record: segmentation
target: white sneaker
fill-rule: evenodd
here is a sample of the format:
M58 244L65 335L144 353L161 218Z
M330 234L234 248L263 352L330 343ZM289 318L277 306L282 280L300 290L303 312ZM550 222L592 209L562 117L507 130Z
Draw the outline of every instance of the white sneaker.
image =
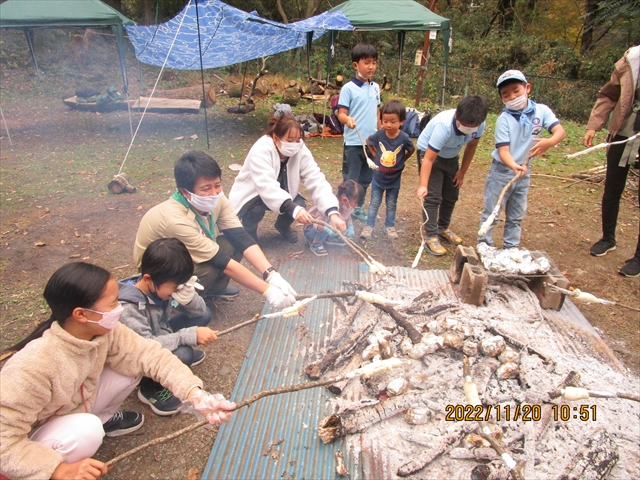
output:
M388 238L394 240L398 239L399 237L395 228L393 227L386 227L385 230Z

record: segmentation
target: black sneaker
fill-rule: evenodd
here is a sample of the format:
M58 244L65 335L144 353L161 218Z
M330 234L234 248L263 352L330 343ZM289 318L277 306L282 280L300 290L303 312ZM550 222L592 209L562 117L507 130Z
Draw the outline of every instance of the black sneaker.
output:
M236 286L232 285L227 285L227 287L223 290L216 292L211 293L209 297L226 298L233 298L238 296L239 294L239 290Z
M297 243L298 241L298 235L296 231L294 230L289 226L285 228L283 228L279 227L277 223L274 226L275 228L278 232L287 242L292 243Z
M328 254L322 243L311 243L310 245L310 249L313 254L320 257L323 256L327 256Z
M328 235L324 241L325 244L339 246L345 246L346 244L342 239L341 237L337 236L338 235L334 236Z
M601 239L592 246L590 250L590 254L594 256L604 256L607 252L615 250L616 246L615 241L611 241L603 239Z
M144 423L144 415L138 412L126 411L117 411L108 421L103 424L103 426L106 436L111 437L115 437L125 435L133 432L141 428Z
M624 266L619 269L619 274L626 277L637 277L640 273L640 258L636 257L627 260Z
M205 352L201 350L195 349L193 349L193 361L190 366L192 367L200 364L204 361L205 357Z
M173 395L171 391L160 386L160 389L154 388L146 389L142 387L138 390L138 397L141 402L148 405L152 410L155 413L160 416L170 416L178 413L182 403L178 398Z

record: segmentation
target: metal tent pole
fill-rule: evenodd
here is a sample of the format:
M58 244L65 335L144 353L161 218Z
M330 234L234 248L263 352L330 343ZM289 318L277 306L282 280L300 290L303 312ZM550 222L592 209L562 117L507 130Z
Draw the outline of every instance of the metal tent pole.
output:
M42 80L40 75L38 66L33 45L32 42L30 30L26 29L24 30L27 41L32 57L36 70L37 75L41 88L43 96L45 96L45 93Z
M9 132L8 128L3 112L2 108L0 106L0 114L2 118L2 121L4 125L6 131L10 144L10 146L13 146L12 140Z
M205 121L206 134L207 142L207 149L210 150L210 145L208 125L207 111L205 91L204 86L204 76L202 58L202 53L201 40L199 19L198 4L198 0L195 0L196 11L196 15L198 34L199 51L200 61L200 67L202 88L203 102Z

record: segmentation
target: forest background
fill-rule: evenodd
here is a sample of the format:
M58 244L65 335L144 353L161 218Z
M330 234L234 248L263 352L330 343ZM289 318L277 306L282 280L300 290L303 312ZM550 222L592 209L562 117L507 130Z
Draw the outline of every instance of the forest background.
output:
M524 71L532 84L532 97L537 101L550 104L562 118L586 122L597 91L609 78L614 64L629 46L640 44L640 2L636 0L487 0L482 2L466 0L417 0L422 4L450 20L453 28L451 51L446 87L443 92L444 47L440 36L430 44L421 97L423 107L435 104L435 111L443 103L449 106L466 93L484 94L489 99L492 110L497 113L502 107L494 91L495 78L504 70L514 68ZM92 68L81 69L74 57L74 45L87 39L74 30L53 29L39 31L35 38L39 66L45 76L58 77L53 86L82 86L93 81L104 83L105 79L92 78ZM398 77L398 32L339 32L329 77L342 74L349 78L352 72L349 56L352 46L359 41L374 43L380 55L377 79L381 83L384 74L396 94ZM288 23L316 15L339 4L340 0L227 0L228 4L273 20ZM303 48L270 57L267 66L270 73L289 78L326 77L327 47L325 37L315 42L309 72ZM174 17L185 5L185 0L105 0L109 4L140 24L157 24ZM424 32L407 32L402 63L400 97L411 99L415 97L420 67L415 64L416 53L423 48ZM0 54L4 68L23 68L29 61L29 53L21 33L4 31L0 43ZM192 85L199 81L200 73L165 70L160 84L163 89ZM260 59L215 70L220 75L247 75L250 80L260 68ZM158 71L155 67L137 65L138 83L144 82L144 70ZM69 48L52 48L66 42ZM143 90L151 85L143 84L137 86ZM128 56L133 54L128 43Z

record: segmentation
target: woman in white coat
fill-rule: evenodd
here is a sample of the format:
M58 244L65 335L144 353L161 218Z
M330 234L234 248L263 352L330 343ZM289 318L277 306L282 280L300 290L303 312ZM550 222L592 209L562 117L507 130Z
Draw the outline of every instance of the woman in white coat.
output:
M229 194L229 200L247 232L257 241L257 228L266 211L270 210L279 214L274 226L287 242L294 243L298 241L297 233L290 227L294 221L304 224L310 224L313 218L306 210L306 200L299 194L301 182L310 193L319 211L324 213L330 220L331 224L342 232L346 231L346 224L341 218L338 211L339 203L326 179L303 140L303 130L298 121L289 114L269 119L269 127L264 135L251 148Z

